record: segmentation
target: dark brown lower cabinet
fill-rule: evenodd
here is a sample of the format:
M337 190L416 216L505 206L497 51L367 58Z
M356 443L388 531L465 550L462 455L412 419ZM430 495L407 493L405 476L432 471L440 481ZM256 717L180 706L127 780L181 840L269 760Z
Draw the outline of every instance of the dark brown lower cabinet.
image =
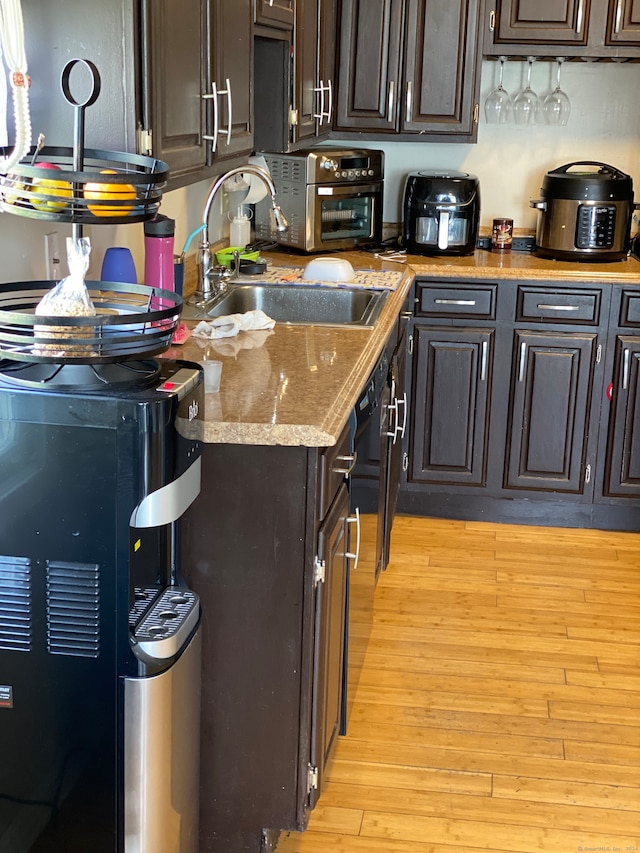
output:
M592 490L587 450L589 435L590 409L598 334L517 330L514 337L513 368L507 437L505 488L580 493L590 497Z
M583 280L579 284L501 279L496 281L416 279L413 318L409 329L413 345L406 375L410 386L410 432L405 447L409 459L400 489L399 510L403 512L463 519L637 530L640 489L640 286Z
M640 336L619 335L616 339L614 372L612 386L605 485L606 494L613 496L640 497Z
M406 385L407 339L405 323L400 333L399 338L391 355L389 375L390 381L390 403L387 421L388 427L386 449L386 482L380 490L379 497L378 516L385 521L378 525L377 532L378 539L376 551L380 559L376 567L376 579L381 571L386 570L390 559L391 541L391 533L397 505L402 470L404 462L403 443L409 421L409 409L408 390Z
M416 323L413 333L413 397L410 407L411 413L409 443L409 477L414 482L482 485L485 481L489 422L489 392L491 384L491 351L494 332L489 329L477 329L461 327L444 329Z
M325 768L341 719L348 546L348 494L344 476L349 467L349 434L347 429L338 443L331 448L280 447L206 444L203 450L202 492L186 516L182 544L184 577L200 598L202 610L203 658L201 759L201 853L260 853L279 830L304 830L309 812L320 795Z
M346 487L342 485L318 533L318 549L315 580L316 595L314 654L314 673L312 707L310 762L310 807L314 806L321 792L325 768L340 728L343 696L342 680L335 675L343 671L345 640L346 608L346 590L349 568L348 562L349 546L349 495Z

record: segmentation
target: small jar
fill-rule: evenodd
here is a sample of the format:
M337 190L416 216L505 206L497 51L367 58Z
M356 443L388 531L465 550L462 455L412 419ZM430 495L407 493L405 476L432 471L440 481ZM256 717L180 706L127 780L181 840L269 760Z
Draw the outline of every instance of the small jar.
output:
M491 251L496 252L508 252L512 250L513 230L513 220L505 218L495 218L493 222L491 242Z

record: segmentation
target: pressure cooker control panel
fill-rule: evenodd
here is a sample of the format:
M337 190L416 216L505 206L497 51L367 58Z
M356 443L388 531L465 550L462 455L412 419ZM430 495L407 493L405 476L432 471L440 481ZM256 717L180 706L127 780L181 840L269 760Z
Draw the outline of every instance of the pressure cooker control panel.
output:
M616 217L616 207L607 205L579 205L576 229L576 247L580 249L589 249L593 248L608 249L613 247Z

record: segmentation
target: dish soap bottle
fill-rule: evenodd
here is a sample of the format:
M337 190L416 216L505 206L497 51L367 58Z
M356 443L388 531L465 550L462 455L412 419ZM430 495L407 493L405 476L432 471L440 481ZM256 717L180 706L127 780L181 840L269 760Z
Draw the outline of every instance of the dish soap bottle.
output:
M243 204L237 208L236 216L231 219L230 230L230 246L245 249L243 248L251 242L251 231L250 216L246 213Z

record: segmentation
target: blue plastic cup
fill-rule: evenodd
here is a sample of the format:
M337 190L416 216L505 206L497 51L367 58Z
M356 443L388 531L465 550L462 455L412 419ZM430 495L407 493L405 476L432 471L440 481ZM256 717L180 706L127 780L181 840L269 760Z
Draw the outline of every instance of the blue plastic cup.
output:
M124 247L109 247L106 251L103 260L101 271L101 280L105 282L137 283L137 274L132 254L128 248Z

